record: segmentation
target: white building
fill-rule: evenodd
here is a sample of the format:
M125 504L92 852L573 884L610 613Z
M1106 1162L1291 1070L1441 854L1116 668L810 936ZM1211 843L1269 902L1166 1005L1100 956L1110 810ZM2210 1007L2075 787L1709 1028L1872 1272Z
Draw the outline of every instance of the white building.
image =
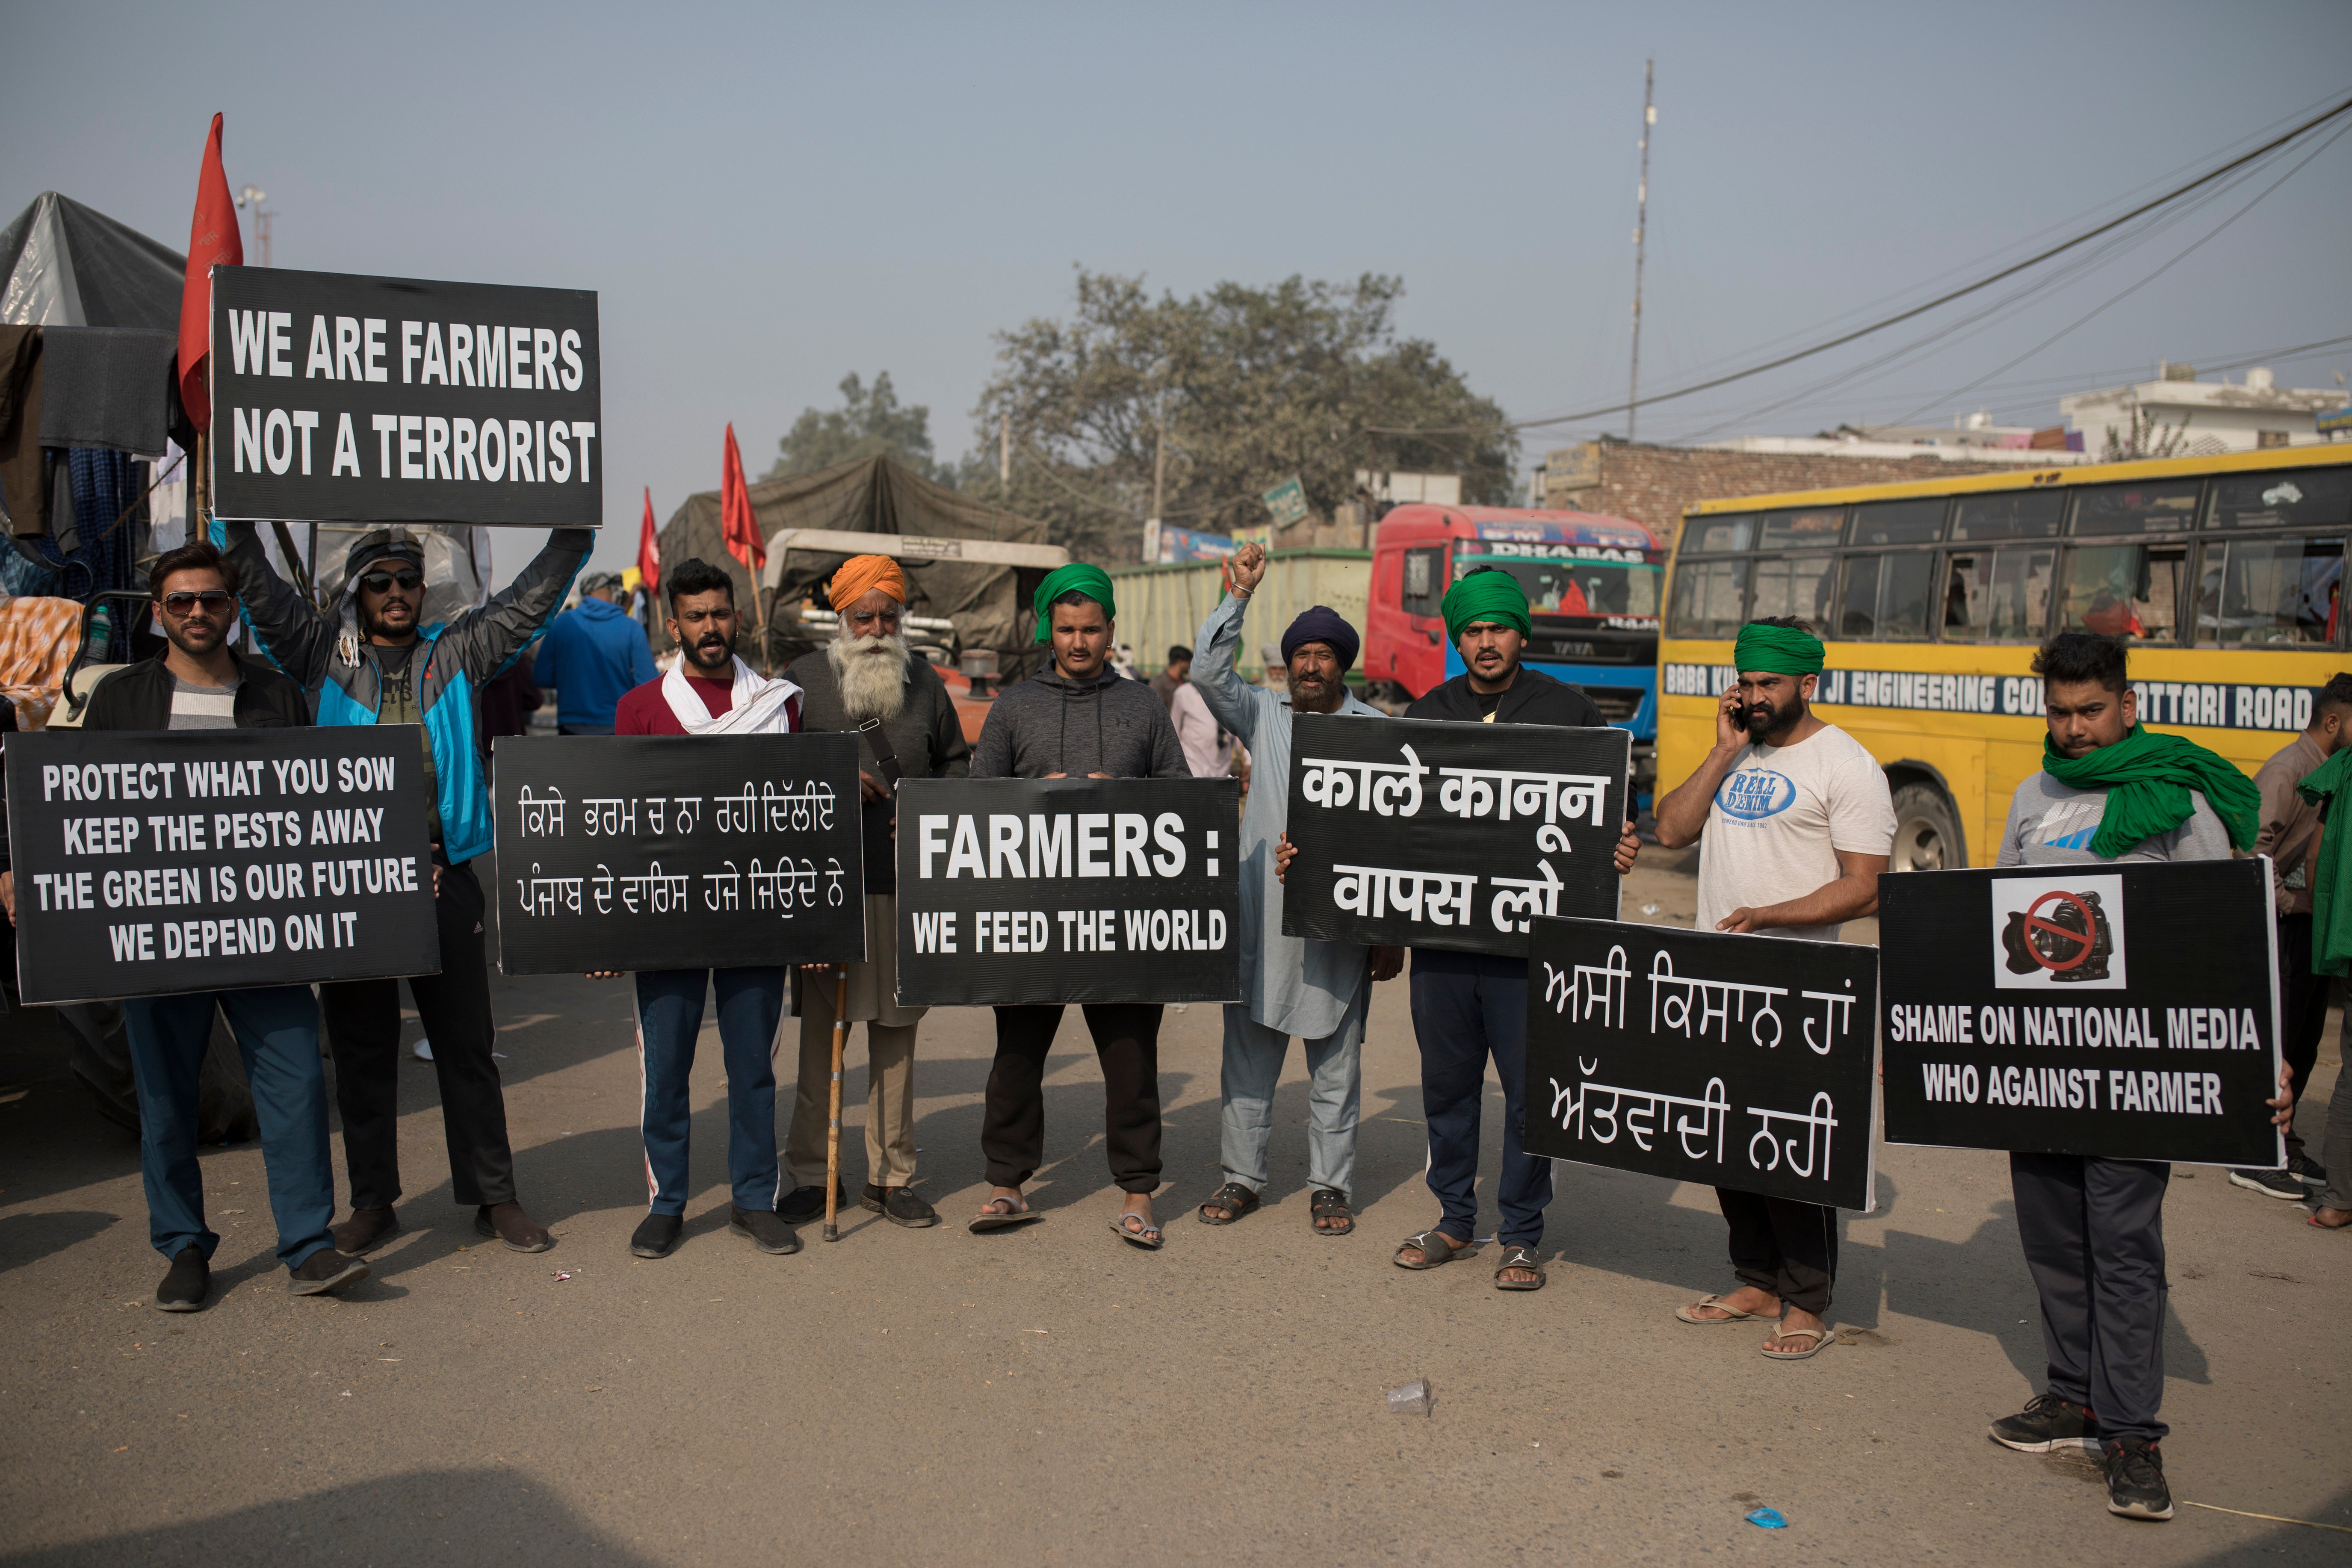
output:
M2197 380L2192 366L2165 365L2158 380L2062 397L2060 410L2082 435L2084 450L2095 461L2111 444L2128 451L2134 442L2136 423L2144 447L2170 443L2170 456L2208 456L2316 442L2318 416L2343 407L2347 396L2342 389L2284 389L2274 386L2271 371L2259 366L2247 371L2242 383Z

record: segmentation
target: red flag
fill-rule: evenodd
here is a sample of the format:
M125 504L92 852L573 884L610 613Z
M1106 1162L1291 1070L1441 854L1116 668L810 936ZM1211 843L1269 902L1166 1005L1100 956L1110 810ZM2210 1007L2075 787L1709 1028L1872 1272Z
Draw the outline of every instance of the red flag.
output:
M726 428L721 493L722 539L729 552L755 574L765 566L765 544L751 503L737 440L730 422Z
M198 431L209 429L212 416L205 363L210 347L211 298L209 269L215 265L242 265L241 233L221 160L223 116L217 112L213 118L203 157L187 252L175 372L183 405Z
M654 510L651 503L649 487L646 490L637 566L645 591L650 599L658 590L660 559Z

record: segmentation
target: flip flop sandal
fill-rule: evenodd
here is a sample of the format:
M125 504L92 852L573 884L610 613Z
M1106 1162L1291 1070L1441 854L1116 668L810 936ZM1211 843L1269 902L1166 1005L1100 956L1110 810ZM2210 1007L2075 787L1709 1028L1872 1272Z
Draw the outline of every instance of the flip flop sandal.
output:
M1392 1260L1398 1267L1416 1271L1437 1268L1474 1250L1470 1245L1454 1246L1440 1229L1434 1228L1408 1237L1400 1245ZM1408 1249L1419 1250L1423 1258L1421 1263L1408 1263L1402 1260L1402 1252Z
M1164 1237L1160 1226L1139 1215L1126 1213L1110 1224L1110 1228L1127 1243L1145 1250L1159 1250L1164 1244ZM1138 1226L1130 1227L1126 1222L1130 1219L1139 1221Z
M1355 1220L1345 1195L1335 1189L1318 1189L1314 1190L1310 1199L1310 1222L1315 1234L1325 1237L1348 1236L1355 1227ZM1342 1223L1328 1226L1319 1223L1328 1218L1335 1218Z
M1697 1302L1675 1309L1674 1316L1684 1322L1699 1326L1716 1326L1738 1321L1758 1320L1759 1315L1727 1307L1724 1296L1712 1294ZM1722 1317L1703 1317L1694 1315L1699 1309L1713 1308L1728 1315Z
M1238 1183L1228 1182L1214 1192L1198 1207L1197 1217L1204 1224L1214 1226L1230 1225L1258 1207L1262 1201L1258 1194ZM1212 1206L1224 1211L1223 1217L1211 1215L1208 1211Z
M1024 1199L1017 1200L999 1195L991 1198L983 1206L983 1212L969 1222L968 1230L973 1234L984 1234L1011 1228L1045 1218L1045 1214L1031 1208Z
M1768 1348L1760 1352L1766 1358L1785 1361L1801 1361L1818 1354L1834 1341L1834 1331L1830 1330L1782 1329L1778 1331L1780 1339L1808 1338L1811 1342L1808 1348L1800 1352L1775 1351Z
M1528 1247L1513 1244L1505 1246L1496 1267L1495 1280L1496 1289L1502 1290L1537 1290L1543 1288L1547 1278L1535 1250ZM1505 1280L1502 1277L1504 1271L1514 1268L1530 1270L1537 1276L1532 1282Z

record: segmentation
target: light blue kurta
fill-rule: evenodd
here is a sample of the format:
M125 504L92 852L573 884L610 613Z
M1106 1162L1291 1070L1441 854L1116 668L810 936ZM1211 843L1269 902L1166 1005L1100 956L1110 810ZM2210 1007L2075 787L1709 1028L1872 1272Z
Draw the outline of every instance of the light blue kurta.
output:
M1251 755L1252 781L1241 826L1240 953L1243 994L1253 1019L1263 1026L1307 1039L1319 1039L1339 1030L1350 1001L1366 978L1370 949L1358 944L1301 939L1282 934L1283 889L1276 875L1275 843L1286 826L1293 716L1289 693L1255 687L1241 679L1234 668L1249 598L1228 595L1200 628L1191 679L1219 722L1241 739ZM1379 711L1349 694L1339 710L1342 714L1381 718Z

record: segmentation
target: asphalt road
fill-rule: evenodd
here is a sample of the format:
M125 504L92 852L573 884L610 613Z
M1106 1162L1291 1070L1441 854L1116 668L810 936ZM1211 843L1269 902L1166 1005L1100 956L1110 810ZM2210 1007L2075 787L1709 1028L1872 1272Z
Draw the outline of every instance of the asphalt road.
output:
M12 1563L1487 1563L1727 1559L1791 1563L2347 1563L2352 1535L2184 1507L2167 1525L2114 1521L2088 1464L2000 1449L1982 1429L2037 1390L2042 1349L2000 1154L1883 1147L1876 1214L1845 1217L1835 1348L1801 1364L1764 1362L1761 1326L1684 1327L1671 1308L1730 1283L1710 1192L1564 1165L1539 1294L1498 1294L1484 1259L1412 1274L1388 1265L1396 1240L1429 1224L1415 1059L1402 984L1381 988L1367 1048L1355 1236L1318 1238L1307 1218L1299 1059L1281 1089L1269 1205L1234 1226L1210 1229L1189 1216L1216 1180L1218 1011L1171 1013L1163 1037L1169 1246L1147 1255L1112 1237L1097 1069L1074 1014L1049 1067L1045 1223L1000 1237L901 1229L854 1212L839 1242L769 1258L725 1231L723 1082L713 1033L694 1080L697 1191L682 1247L665 1261L633 1260L625 1245L644 1207L635 1069L624 985L541 978L497 984L508 1100L526 1199L562 1240L538 1258L479 1243L450 1198L429 1067L404 1069L404 1234L376 1257L376 1278L341 1300L286 1295L254 1145L206 1152L217 1297L201 1315L159 1314L134 1144L88 1110L41 1018L11 1020L0 1077L0 1559ZM2167 1461L2179 1499L2352 1527L2352 1362L2342 1335L2352 1240L2303 1226L2303 1210L2182 1167L2171 1194ZM955 1010L926 1022L918 1071L923 1191L954 1221L979 1204L978 1106L992 1042L988 1014ZM1661 863L1628 888L1628 917L1688 920L1690 881ZM1389 1415L1384 1391L1425 1376L1436 1393L1430 1415ZM2314 1096L2323 1108L2337 1067L2332 1030ZM1784 1531L1742 1522L1760 1504L1786 1516ZM851 1101L864 1094L862 1047L852 1044Z

